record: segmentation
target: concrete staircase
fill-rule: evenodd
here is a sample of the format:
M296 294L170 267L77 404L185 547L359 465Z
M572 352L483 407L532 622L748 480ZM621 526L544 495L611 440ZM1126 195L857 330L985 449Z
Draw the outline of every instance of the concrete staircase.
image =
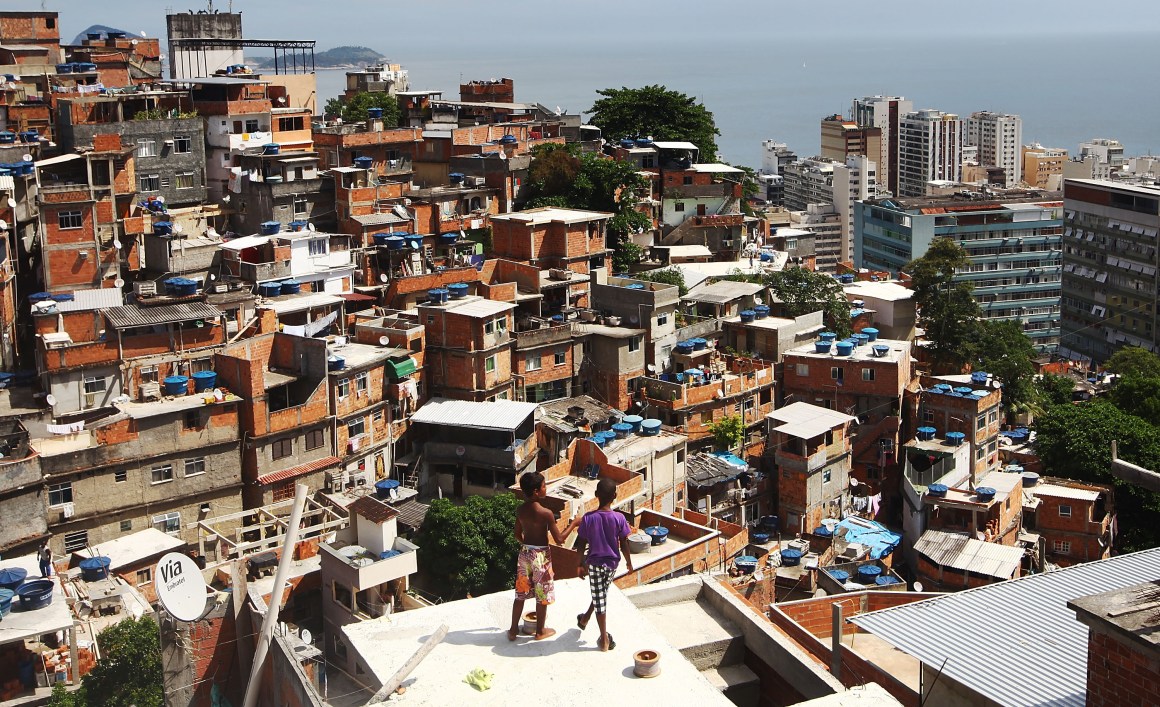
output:
M757 707L760 690L759 677L744 664L746 650L742 631L733 623L724 618L704 600L700 598L641 608L642 613L658 628L668 641L732 702L740 707Z

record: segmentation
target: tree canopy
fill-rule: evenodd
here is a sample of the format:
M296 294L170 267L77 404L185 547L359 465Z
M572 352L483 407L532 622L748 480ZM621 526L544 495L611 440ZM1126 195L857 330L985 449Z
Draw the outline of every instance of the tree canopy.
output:
M923 256L910 262L902 269L911 275L911 284L929 344L928 351L933 363L958 372L970 360L981 314L980 309L972 294L973 286L968 282L954 282L956 270L966 267L970 261L966 250L950 238L935 238Z
M1143 419L1120 410L1116 405L1101 400L1077 405L1058 405L1052 407L1036 420L1036 448L1046 468L1052 475L1076 480L1114 485L1116 510L1121 531L1116 541L1117 551L1126 552L1160 546L1160 526L1154 521L1160 511L1160 495L1115 478L1110 473L1112 440L1117 440L1119 457L1150 469L1160 469L1160 430Z
M1141 347L1128 346L1120 349L1108 359L1105 365L1106 370L1124 376L1134 375L1146 378L1160 378L1160 356L1152 353Z
M1036 389L1034 384L1035 368L1032 362L1036 355L1034 346L1015 320L983 320L978 323L976 339L973 346L976 353L976 370L985 371L993 375L1003 385L1003 398L1010 412L1027 411L1036 401Z
M713 422L708 423L707 427L712 434L717 448L724 451L731 451L739 447L744 440L746 427L742 415L730 415Z
M432 500L416 542L422 549L418 557L420 568L440 587L446 587L454 597L461 597L470 592L477 595L512 588L519 545L514 536L516 514L521 501L512 494L503 494L492 497L469 496L461 506L447 499Z
M397 128L401 112L395 97L385 92L360 92L347 101L340 97L328 99L323 110L326 116L339 117L345 122L359 122L368 120L367 108L377 107L383 110L382 120L385 128Z
M703 162L715 161L717 153L716 136L720 135L711 112L692 97L661 85L649 85L639 88L609 88L596 92L601 96L587 112L592 114L590 122L601 129L606 139L612 140L627 136L652 136L655 140L693 142L699 149L699 159Z
M97 638L102 657L91 671L83 677L80 689L72 694L55 688L49 703L50 707L120 707L133 704L139 707L160 707L165 704L159 631L158 626L150 616L143 616L138 619L128 618L101 631Z
M822 309L826 325L841 337L851 334L850 311L850 304L841 285L832 276L798 267L793 267L767 275L764 283L781 302L786 316L795 317Z
M1046 408L1055 405L1071 404L1072 400L1072 395L1075 389L1075 381L1069 377L1046 373L1035 380L1036 395L1041 405Z
M679 288L679 295L684 296L688 291L685 282L684 274L679 268L673 267L668 267L635 274L632 276L638 279L665 284L674 285Z

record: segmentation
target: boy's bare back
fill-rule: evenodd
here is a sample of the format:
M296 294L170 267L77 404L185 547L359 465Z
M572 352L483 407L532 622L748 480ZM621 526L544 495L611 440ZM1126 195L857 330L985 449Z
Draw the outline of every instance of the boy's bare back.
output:
M564 541L556 524L554 514L536 500L532 499L524 502L518 510L515 531L516 539L526 545L533 545L544 546L548 545L548 534L551 533L558 545Z

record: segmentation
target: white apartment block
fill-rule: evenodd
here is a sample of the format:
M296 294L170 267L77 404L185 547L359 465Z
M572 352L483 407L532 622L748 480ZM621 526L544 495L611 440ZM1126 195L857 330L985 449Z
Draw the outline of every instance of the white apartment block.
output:
M913 102L899 96L869 96L853 100L851 118L861 127L875 127L881 129L881 154L876 161L879 169L879 183L886 189L898 193L898 168L897 161L900 124L902 117L914 111Z
M1022 182L1022 122L1020 116L984 111L972 113L965 123L965 132L964 145L978 147L978 163L983 166L991 166L1003 168L1005 175L1004 187L1014 187Z
M834 166L832 191L834 198L834 204L841 218L842 250L842 262L853 262L854 254L854 216L856 203L878 197L877 172L877 163L865 156L852 155L847 157L845 164L839 164Z
M962 122L957 115L928 109L905 114L900 121L898 153L898 196L925 196L927 183L931 181L961 181L962 157Z

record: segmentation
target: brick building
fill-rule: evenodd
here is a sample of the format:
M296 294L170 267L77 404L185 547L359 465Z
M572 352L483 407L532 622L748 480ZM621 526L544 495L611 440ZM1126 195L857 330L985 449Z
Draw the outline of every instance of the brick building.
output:
M433 396L450 397L468 400L513 400L514 384L512 373L513 327L513 304L470 296L441 303L430 301L418 306L420 322L425 328L426 354L425 366L429 372L428 382Z
M984 373L969 375L923 377L918 395L916 416L910 428L932 427L940 437L949 432L962 434L970 447L971 471L973 478L980 478L989 471L998 468L1000 461L998 450L999 429L1002 423L1001 407L1001 389Z
M778 515L785 530L790 533L809 532L821 525L824 518L841 518L849 485L851 458L850 424L857 418L832 410L803 402L795 402L768 414L770 442L766 448L773 447L772 454L777 470Z
M609 277L606 283L595 282L591 284L591 306L606 316L612 316L631 327L644 329L646 333L644 340L646 363L658 371L668 370L670 366L670 356L676 344L676 314L679 301L679 288L675 285L638 280L626 277Z
M1112 487L1054 478L1040 478L1034 483L1025 486L1023 527L1027 530L1042 537L1045 562L1064 567L1077 563L1105 559L1111 555L1113 542L1112 528L1114 521L1114 498Z
M1150 609L1150 601L1155 599L1155 582L1147 582L1067 601L1067 608L1075 612L1076 618L1088 627L1085 703L1088 707L1110 707L1117 705L1160 703L1160 650L1155 635L1158 621L1155 612Z

